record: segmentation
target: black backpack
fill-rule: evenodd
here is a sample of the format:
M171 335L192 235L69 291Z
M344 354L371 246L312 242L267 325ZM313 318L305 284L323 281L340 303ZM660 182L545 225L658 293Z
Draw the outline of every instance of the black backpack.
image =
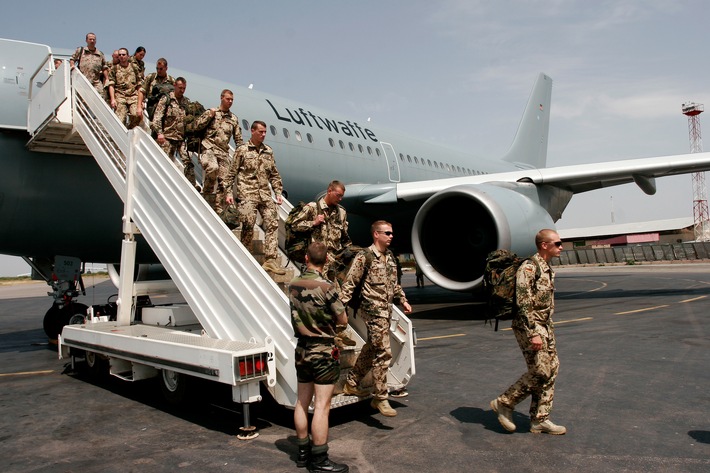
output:
M311 231L295 231L293 227L294 220L307 204L301 200L289 213L285 221L285 229L286 233L285 242L285 247L288 258L296 263L305 264L305 255L310 241Z
M486 264L483 276L483 287L487 302L487 320L495 319L495 330L498 330L499 320L513 320L517 314L516 299L516 274L518 269L527 258L521 258L511 251L504 249L500 249L489 253L486 259Z
M197 119L206 111L205 107L198 101L189 101L185 108L186 115L185 118L185 137L187 149L190 152L201 153L201 141L205 136L209 127L209 124L203 128L199 129L196 128Z
M151 119L153 118L153 115L160 99L165 96L169 96L170 92L174 91L174 86L171 82L155 83L154 77L149 91L147 91L148 95L146 102L146 109Z

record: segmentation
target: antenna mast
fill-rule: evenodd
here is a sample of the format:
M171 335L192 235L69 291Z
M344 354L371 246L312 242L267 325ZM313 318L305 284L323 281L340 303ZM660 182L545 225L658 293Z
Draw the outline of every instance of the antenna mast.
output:
M706 241L710 240L710 217L706 195L705 172L697 172L692 174L693 198L694 229L695 241ZM690 153L697 153L703 151L699 116L704 110L704 105L691 102L687 102L682 105L682 113L688 117L690 145Z

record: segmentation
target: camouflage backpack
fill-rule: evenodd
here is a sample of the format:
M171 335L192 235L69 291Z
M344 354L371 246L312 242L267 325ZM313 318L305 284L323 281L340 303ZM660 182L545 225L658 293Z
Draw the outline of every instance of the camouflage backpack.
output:
M526 259L518 257L515 253L505 249L499 249L488 254L483 277L483 287L487 300L487 320L495 319L495 330L498 330L499 320L512 320L517 315L516 298L516 274L518 269Z
M285 247L288 258L296 263L305 264L305 256L307 248L309 244L312 230L298 232L293 227L294 221L307 204L301 200L289 213L285 221L285 229L286 233L285 242Z
M185 108L186 113L185 122L185 138L188 152L192 152L201 153L201 142L209 126L205 126L204 128L198 130L195 125L197 120L206 110L204 106L198 101L188 101L188 102Z

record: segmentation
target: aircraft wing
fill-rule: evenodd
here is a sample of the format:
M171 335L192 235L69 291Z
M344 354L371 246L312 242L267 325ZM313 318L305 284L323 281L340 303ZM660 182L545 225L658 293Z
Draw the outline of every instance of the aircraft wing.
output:
M655 193L655 178L710 170L710 152L679 155L585 164L525 170L465 177L403 183L396 184L396 193L386 192L370 198L367 203L384 203L394 198L406 201L425 199L452 186L482 184L492 182L526 182L540 185L545 184L565 189L575 194L632 182L636 182L643 191L650 195Z

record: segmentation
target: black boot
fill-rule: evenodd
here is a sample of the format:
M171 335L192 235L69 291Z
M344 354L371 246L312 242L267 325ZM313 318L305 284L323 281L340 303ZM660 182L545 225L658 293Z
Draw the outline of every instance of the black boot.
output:
M312 473L349 473L349 467L344 464L335 463L329 459L327 451L327 445L325 446L314 446L311 461L308 467L308 471Z
M302 444L298 443L301 439L297 439L298 448L298 452L296 462L296 466L300 468L307 467L311 459L311 447L310 440L307 438L302 440L306 442Z

